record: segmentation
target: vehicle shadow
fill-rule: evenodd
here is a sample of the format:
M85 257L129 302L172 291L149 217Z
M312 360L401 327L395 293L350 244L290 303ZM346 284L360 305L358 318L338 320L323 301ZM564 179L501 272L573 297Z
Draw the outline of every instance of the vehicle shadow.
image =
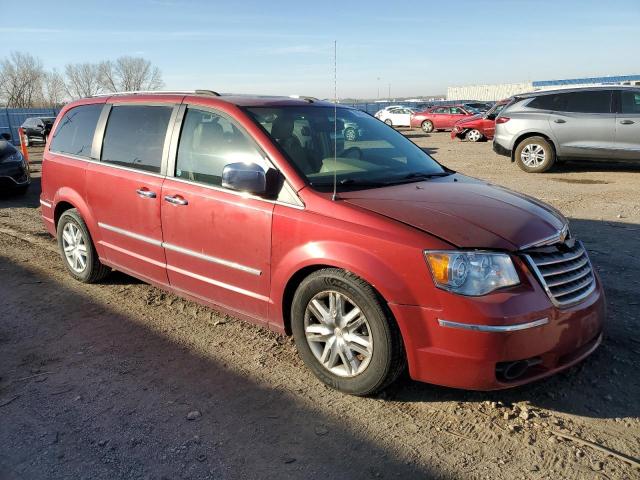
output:
M640 259L637 255L638 240L640 225L631 223L599 221L582 219L570 219L572 233L584 242L594 267L598 272L604 285L607 302L607 320L605 326L605 338L601 347L582 363L559 374L531 384L506 390L490 392L472 392L429 385L403 379L390 390L389 395L394 401L409 402L454 401L500 401L506 404L525 401L532 405L554 411L595 418L619 418L640 416L640 385L636 380L640 362L640 343L634 335L640 325L640 302L637 297L640 286Z
M635 173L640 172L640 162L623 161L613 160L597 160L586 159L582 160L569 160L560 162L554 165L552 169L545 174L550 175L556 173L599 172L616 172Z
M0 255L0 300L4 314L0 323L0 401L3 421L0 431L0 471L9 478L222 478L229 479L268 478L443 478L438 472L410 464L369 439L356 427L345 423L344 419L327 416L308 402L287 392L295 387L288 378L281 377L286 387L265 382L246 373L243 364L257 360L238 356L233 366L216 359L214 343L205 351L190 348L189 341L171 334L172 328L148 320L147 313L120 313L116 307L118 294L94 296L91 291L102 286L70 288L42 270ZM194 321L193 328L214 328Z

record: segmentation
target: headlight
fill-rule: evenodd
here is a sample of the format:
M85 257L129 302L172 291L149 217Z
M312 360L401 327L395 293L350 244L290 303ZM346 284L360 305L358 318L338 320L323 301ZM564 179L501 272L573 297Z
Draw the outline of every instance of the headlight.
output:
M438 288L444 289L461 295L476 296L484 295L500 288L519 284L519 278L509 254L486 252L429 251L425 251L425 257L430 268L434 282Z

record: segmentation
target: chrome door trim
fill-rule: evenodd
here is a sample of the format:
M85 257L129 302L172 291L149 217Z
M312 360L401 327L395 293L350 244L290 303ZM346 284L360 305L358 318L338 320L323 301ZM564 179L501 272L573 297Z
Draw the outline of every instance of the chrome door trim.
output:
M489 332L500 333L518 331L538 327L549 323L549 319L546 317L541 319L529 322L511 325L489 325L471 324L451 321L442 319L437 319L440 326L445 327L468 330L483 332Z
M155 239L133 232L100 222L99 221L98 226L107 230L156 246L160 247L186 255L237 270L257 276L261 275L263 271L234 262L216 257L208 255Z
M233 286L223 282L218 281L202 275L167 264L167 269L172 271L201 281L222 288L266 302L271 300L267 297L254 292Z
M119 234L131 238L150 244L155 246L162 247L162 241L157 240L140 234L123 229L100 222L98 222L98 226L105 229Z
M260 270L234 262L211 256L188 249L175 245L163 242L162 244L165 249L173 251L202 260L221 265L258 276L262 274Z
M112 105L105 102L97 123L93 139L91 152L90 159L94 161L100 161L103 142L104 136L106 129L107 122L109 117Z

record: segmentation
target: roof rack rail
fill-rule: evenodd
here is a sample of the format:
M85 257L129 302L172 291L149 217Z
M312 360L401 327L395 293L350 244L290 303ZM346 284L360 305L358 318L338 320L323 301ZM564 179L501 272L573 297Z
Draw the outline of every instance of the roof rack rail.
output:
M289 95L289 98L299 99L307 101L309 103L313 103L320 100L318 98L310 96L298 95Z
M146 91L142 90L138 91L125 91L115 92L101 93L93 95L92 97L109 97L113 96L134 95L142 95L165 94L190 94L201 95L220 96L219 93L212 90L199 89L195 90L175 90L161 91L163 90Z

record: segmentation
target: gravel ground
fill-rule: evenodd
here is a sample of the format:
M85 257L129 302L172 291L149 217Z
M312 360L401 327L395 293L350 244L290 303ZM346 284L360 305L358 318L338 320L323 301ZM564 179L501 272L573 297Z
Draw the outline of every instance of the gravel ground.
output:
M117 272L100 285L84 285L71 280L64 270L54 242L44 231L39 216L39 161L32 162L36 178L27 197L0 197L0 479L43 479L76 478L99 479L314 478L607 479L640 478L640 469L575 439L583 439L637 460L640 456L639 310L640 300L640 168L618 165L569 163L548 175L527 175L504 158L493 154L490 143L475 144L450 141L448 133L430 134L404 132L448 167L537 197L554 205L571 219L572 232L585 241L606 288L609 314L604 345L581 365L545 381L504 392L474 393L417 383L405 378L377 398L350 398L324 387L303 367L290 340L168 294ZM42 153L33 148L33 160Z

